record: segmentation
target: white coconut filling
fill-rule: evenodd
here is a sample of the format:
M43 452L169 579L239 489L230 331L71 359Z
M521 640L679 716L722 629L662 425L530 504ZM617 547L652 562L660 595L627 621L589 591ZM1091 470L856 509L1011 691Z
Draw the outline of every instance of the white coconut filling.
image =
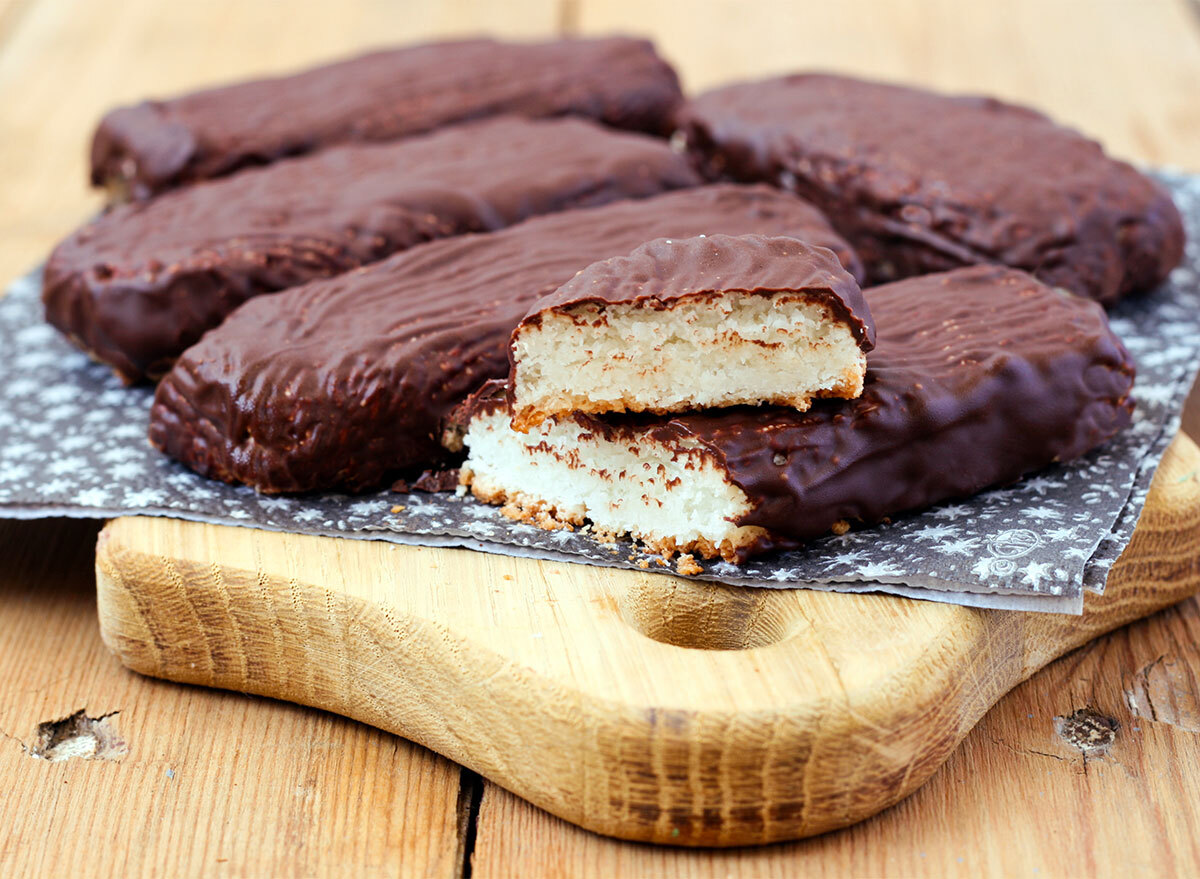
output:
M590 520L597 532L631 536L659 549L702 552L709 557L751 540L761 529L737 526L732 521L749 511L750 503L742 490L729 481L710 453L693 441L668 444L640 435L615 435L610 438L590 431L574 420L548 420L524 435L512 430L506 410L473 418L463 441L469 452L461 476L476 496L488 502L509 504L523 517L542 520L548 513L555 521L578 525Z
M812 398L823 396L854 397L861 393L866 361L850 328L822 303L794 294L759 295L732 293L688 297L667 308L587 303L567 310L545 312L540 323L522 329L514 341L514 422L521 429L551 415L579 411L594 413L629 411L673 412L699 408L768 403L806 409Z

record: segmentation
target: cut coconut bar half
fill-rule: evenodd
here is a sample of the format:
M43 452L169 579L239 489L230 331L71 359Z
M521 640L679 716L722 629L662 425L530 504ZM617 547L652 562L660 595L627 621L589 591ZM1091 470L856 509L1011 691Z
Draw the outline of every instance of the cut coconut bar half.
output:
M675 430L645 431L630 423L612 423L582 414L547 419L524 434L512 429L503 382L493 381L458 410L458 433L447 434L448 447L469 446L469 456L459 475L477 499L499 506L511 518L550 530L591 524L593 533L605 542L630 534L655 552L670 556L677 551L734 558L765 535L764 528L736 525L753 507L745 492L733 482L714 449Z
M512 335L512 425L522 432L548 418L572 413L654 412L659 414L737 405L777 404L805 411L816 397L854 398L861 393L867 353L874 345L874 326L858 284L830 250L787 237L710 235L686 239L656 239L627 255L594 263L551 294L536 302Z

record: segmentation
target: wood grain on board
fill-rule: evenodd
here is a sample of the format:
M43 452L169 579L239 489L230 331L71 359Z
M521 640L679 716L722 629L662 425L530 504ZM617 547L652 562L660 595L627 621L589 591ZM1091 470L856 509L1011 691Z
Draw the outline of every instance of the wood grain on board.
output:
M0 871L107 873L197 875L459 875L459 849L473 844L476 876L612 876L615 869L674 876L841 875L1098 875L1136 871L1163 876L1200 873L1196 725L1187 719L1200 689L1200 613L1196 599L1107 636L1044 670L998 703L926 786L896 807L859 826L801 843L711 854L613 842L570 826L489 785L479 806L478 843L448 817L469 811L475 782L456 790L457 766L386 734L310 709L142 678L123 671L102 647L95 622L91 560L95 525L58 521L0 525L0 763L12 791L1 803ZM729 2L440 2L217 0L188 4L78 0L0 0L0 278L13 278L41 260L51 245L99 206L83 184L87 138L99 113L116 103L254 73L283 70L370 45L480 30L540 37L562 27L590 32L616 28L653 35L693 88L803 66L820 66L959 89L984 89L1040 106L1096 136L1122 157L1200 170L1200 17L1185 0L1021 0L1013 3ZM130 746L124 761L33 761L21 750L42 723L86 707L91 715L121 710L111 721ZM1084 762L1053 732L1054 719L1089 705L1121 724L1108 757ZM347 794L345 778L370 766L392 778L397 801ZM279 791L307 784L311 793L304 820L285 821ZM150 762L162 769L191 782L160 789ZM129 767L141 783L117 783ZM325 826L337 808L339 837ZM262 763L262 748L286 753Z

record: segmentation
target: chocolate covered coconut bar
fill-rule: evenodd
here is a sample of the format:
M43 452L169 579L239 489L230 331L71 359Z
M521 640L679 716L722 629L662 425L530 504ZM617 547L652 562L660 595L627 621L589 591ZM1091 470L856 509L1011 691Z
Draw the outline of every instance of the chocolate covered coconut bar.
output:
M703 234L777 233L831 249L854 275L860 269L851 249L833 232L819 212L796 196L763 186L718 185L538 217L495 233L470 235L423 244L358 271L250 301L184 353L158 387L151 415L151 443L203 474L270 492L371 488L393 476L437 466L453 459L440 443L443 416L486 380L507 375L510 334L534 301L559 287L587 265L661 236L685 238Z
M244 82L111 110L100 122L91 146L92 185L107 187L116 198L143 198L181 184L225 175L247 166L264 164L342 143L392 140L488 116L511 114L529 117L582 116L619 128L663 134L682 96L675 73L647 40L614 37L517 43L478 39L387 49L284 76Z
M1096 143L1032 110L984 97L951 97L917 89L823 74L800 74L718 88L694 98L679 114L688 145L713 178L771 182L802 195L822 209L860 253L872 284L976 263L998 263L1025 269L1046 283L1110 304L1121 296L1156 286L1182 258L1183 232L1180 217L1167 192L1127 164L1108 157Z

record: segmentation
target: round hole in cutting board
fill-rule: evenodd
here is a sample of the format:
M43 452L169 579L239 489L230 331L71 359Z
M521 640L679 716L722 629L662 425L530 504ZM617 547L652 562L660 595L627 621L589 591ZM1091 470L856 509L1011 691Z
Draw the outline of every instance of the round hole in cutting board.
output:
M716 650L740 650L766 646L787 638L793 629L793 619L782 602L773 599L772 590L727 586L705 582L694 582L652 575L621 594L618 603L621 615L625 622L652 640L681 647Z

